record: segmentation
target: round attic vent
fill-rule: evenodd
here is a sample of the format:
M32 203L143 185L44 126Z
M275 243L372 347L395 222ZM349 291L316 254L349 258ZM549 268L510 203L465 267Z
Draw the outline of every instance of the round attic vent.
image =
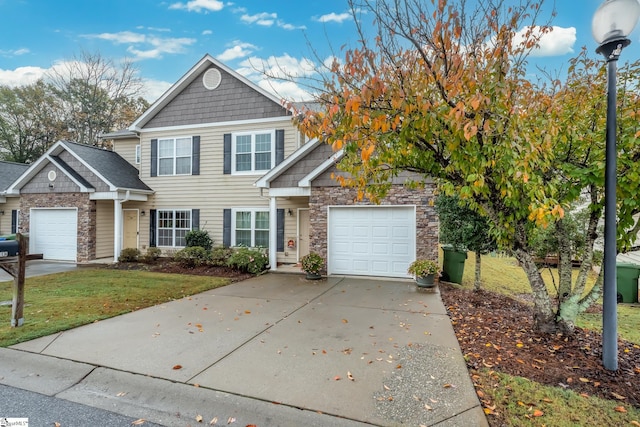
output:
M55 171L54 170L50 170L47 175L49 181L53 181L55 180L57 175Z
M221 74L219 70L214 68L211 68L204 73L203 79L203 83L206 89L210 90L214 90L220 85L221 81Z

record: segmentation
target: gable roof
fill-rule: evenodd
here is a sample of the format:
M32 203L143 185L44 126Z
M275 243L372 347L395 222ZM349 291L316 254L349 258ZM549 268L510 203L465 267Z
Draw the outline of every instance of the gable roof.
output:
M0 194L4 194L9 187L29 168L29 165L25 164L16 163L12 162L0 161Z
M175 83L139 117L138 117L127 130L134 131L139 131L157 114L165 107L196 79L199 75L213 65L223 70L232 76L272 101L280 107L284 109L279 98L252 82L248 79L208 54L207 54Z
M69 178L86 191L90 191L94 188L72 167L58 157L63 151L67 151L88 169L101 179L110 187L110 191L125 190L132 190L145 193L150 193L154 191L140 179L138 169L129 163L118 154L112 151L67 141L58 141L42 156L27 169L9 188L13 191L17 191L28 182L49 163L53 163L61 169Z

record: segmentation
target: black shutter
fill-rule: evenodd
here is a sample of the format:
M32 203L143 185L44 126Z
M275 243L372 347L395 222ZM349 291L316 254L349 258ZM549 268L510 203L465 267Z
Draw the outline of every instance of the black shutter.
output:
M151 208L150 213L150 225L149 246L151 247L155 247L157 246L156 241L156 231L157 217L156 210Z
M151 139L151 156L150 172L150 176L153 177L157 176L158 150L158 140L156 139Z
M192 175L200 175L200 136L194 136L192 139Z
M192 225L191 229L194 230L198 230L200 227L200 210L198 209L192 209L191 212L191 217Z
M286 132L282 129L278 129L275 134L276 140L276 165L280 164L284 159L284 132Z
M223 209L223 246L227 248L231 246L231 209Z
M11 233L14 234L18 232L17 228L18 222L18 211L16 210L12 210L11 213Z
M277 209L277 235L276 233L277 241L277 252L284 252L284 236L285 232L284 228L285 216L285 209Z
M224 134L223 147L224 151L223 160L223 164L224 174L231 174L231 161L232 141L231 134Z

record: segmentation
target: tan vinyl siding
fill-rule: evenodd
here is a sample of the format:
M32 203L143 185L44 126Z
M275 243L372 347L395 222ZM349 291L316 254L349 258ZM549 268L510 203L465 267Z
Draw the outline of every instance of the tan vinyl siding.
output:
M231 126L215 126L198 128L190 131L184 130L175 130L163 132L157 131L145 133L141 136L142 149L141 177L146 184L156 191L147 207L151 209L200 209L200 228L208 231L215 245L221 245L223 240L223 209L228 208L256 207L269 208L269 201L267 191L261 198L260 191L254 184L264 173L248 175L223 174L223 158L224 154L223 139L225 133L285 129L285 157L291 154L296 148L297 132L287 117L281 121L252 124L242 124ZM200 136L200 175L150 177L151 138ZM141 222L141 244L148 244L149 225L148 220Z
M280 209L285 209L285 231L284 235L285 241L285 245L284 252L278 252L277 259L277 263L294 264L298 262L297 255L298 242L297 217L297 212L298 208L308 208L308 198L304 197L295 197L297 198L285 199L278 199L277 207ZM287 248L287 241L292 238L296 243L296 247L292 249ZM288 208L292 210L292 214L290 217L287 212Z
M130 139L121 139L114 141L113 151L117 153L131 164L139 169L141 164L135 164L135 158L136 146L140 144L140 140L137 138ZM141 162L145 161L145 156L141 154ZM146 159L148 162L148 157Z
M12 210L20 210L20 199L16 197L6 198L6 203L0 203L0 211L4 211L4 214L0 214L0 235L5 235L11 233L11 226Z
M96 258L106 258L113 257L114 253L114 201L108 200L98 200L96 203Z

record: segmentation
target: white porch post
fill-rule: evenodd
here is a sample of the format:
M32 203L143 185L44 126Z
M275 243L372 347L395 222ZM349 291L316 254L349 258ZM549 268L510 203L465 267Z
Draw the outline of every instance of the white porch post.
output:
M270 271L277 271L277 204L276 197L270 197L269 228L270 226L269 235L269 255Z
M116 198L114 201L114 262L117 262L122 249L122 241L123 219L123 215L122 202Z

